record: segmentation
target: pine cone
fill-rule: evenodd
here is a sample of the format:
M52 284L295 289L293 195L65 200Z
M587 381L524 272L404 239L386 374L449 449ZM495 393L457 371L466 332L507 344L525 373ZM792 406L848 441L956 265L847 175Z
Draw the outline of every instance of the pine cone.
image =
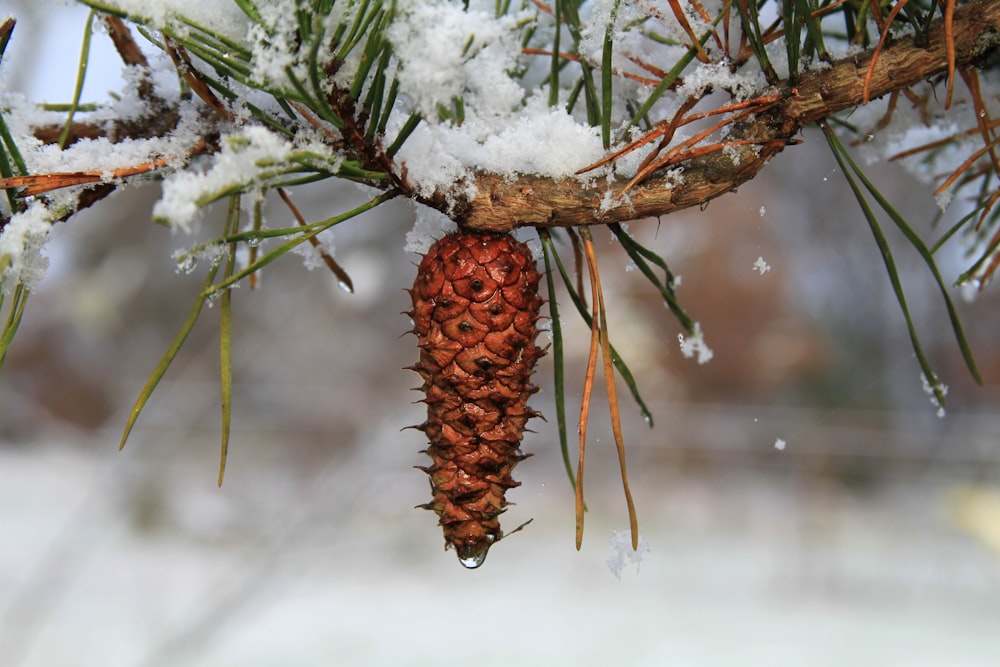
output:
M417 427L427 435L430 445L425 451L434 461L423 469L430 477L433 500L422 507L438 513L447 548L454 547L462 564L470 568L481 566L491 545L503 537L498 517L506 508L505 491L520 484L512 479L512 468L527 456L518 449L527 419L538 414L527 407L527 398L538 389L528 382L536 361L544 352L533 344L542 301L537 292L540 276L528 247L510 236L461 232L437 240L422 260L411 294L413 309L410 313L419 342L420 360L412 369L422 375L428 421Z

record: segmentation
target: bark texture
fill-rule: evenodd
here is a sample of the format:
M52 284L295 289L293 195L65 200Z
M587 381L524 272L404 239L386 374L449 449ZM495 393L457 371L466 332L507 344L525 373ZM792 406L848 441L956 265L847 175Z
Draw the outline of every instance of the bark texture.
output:
M462 232L444 237L432 246L421 262L411 295L414 309L409 312L419 341L420 361L412 368L422 376L428 420L416 428L425 432L430 444L426 451L433 463L421 468L429 475L433 499L422 507L438 513L447 548L454 547L462 564L471 568L481 565L490 546L502 538L499 517L507 504L505 491L520 484L511 477L514 466L526 457L519 448L527 419L537 414L527 406L528 397L537 389L529 382L536 361L544 352L534 345L541 298L537 294L540 277L529 249L511 236Z

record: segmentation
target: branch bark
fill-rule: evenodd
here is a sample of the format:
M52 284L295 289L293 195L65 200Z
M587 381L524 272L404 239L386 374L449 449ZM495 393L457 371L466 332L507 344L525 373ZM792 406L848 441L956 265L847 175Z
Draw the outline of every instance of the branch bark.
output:
M760 145L738 147L738 160L718 152L683 163L683 182L675 183L665 174L655 174L625 194L620 205L602 213L601 201L621 196L628 180L587 184L575 178L556 179L527 175L511 180L497 174L481 173L476 176L477 195L450 211L463 228L504 233L521 226L548 227L616 223L643 217L661 215L704 204L752 179L772 157L784 149L804 127L840 111L863 104L864 81L872 56L872 51L835 62L831 67L801 74L797 86L787 88L787 100L735 127L726 139L752 139ZM879 56L870 87L871 100L946 73L948 60L943 20L933 23L927 43L918 44L909 36L886 47ZM1000 3L995 0L975 0L955 10L952 29L957 66L974 65L1000 50Z

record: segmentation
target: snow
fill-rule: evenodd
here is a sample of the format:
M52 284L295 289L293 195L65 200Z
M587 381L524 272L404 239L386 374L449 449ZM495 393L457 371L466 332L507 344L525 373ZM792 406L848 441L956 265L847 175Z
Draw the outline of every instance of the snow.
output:
M457 226L454 221L435 209L414 202L415 212L415 221L411 230L406 234L405 251L422 255L426 254L435 241L452 232L457 231Z
M923 391L928 397L932 405L938 409L936 413L939 418L946 416L946 410L941 404L937 396L938 393L945 397L948 393L948 385L942 383L935 378L933 383L928 379L925 374L921 373L920 376Z
M236 3L228 0L102 0L103 5L120 10L132 16L146 18L150 24L157 28L170 27L186 33L189 22L233 40L241 40L246 36L249 24L249 20Z
M46 207L38 202L34 202L25 212L13 215L0 234L0 294L8 298L19 284L23 285L28 291L32 291L44 276L48 265L48 258L41 252L51 228L50 214Z
M605 154L598 129L579 122L563 109L548 107L542 94L527 100L522 109L505 119L479 117L467 108L465 121L459 126L423 122L404 145L397 156L397 162L405 165L407 174L421 195L428 196L436 190L447 191L464 182L458 191L470 197L476 193L466 180L476 171L510 175L531 174L556 178L569 177L580 168L598 160Z
M638 575L643 555L650 552L651 548L643 536L639 536L637 548L633 550L632 548L630 531L614 530L611 536L611 547L614 553L612 557L607 561L607 565L618 581L629 562L635 566L635 571Z
M437 118L439 106L450 107L454 98L463 98L467 108L475 109L478 116L506 115L518 106L525 93L509 73L517 68L521 49L518 25L531 15L526 12L495 18L493 3L472 3L467 12L460 4L443 0L429 0L401 5L398 15L386 34L402 64L397 74L400 85L426 119Z
M682 355L686 358L696 357L698 364L704 364L710 361L714 356L713 351L709 348L705 342L703 333L699 324L695 322L694 332L691 336L686 338L683 334L678 334L678 339Z
M265 184L268 179L281 173L284 162L297 150L314 153L319 158L327 156L331 170L335 169L336 158L328 146L311 140L306 134L296 144L262 126L249 125L224 135L221 140L222 149L211 157L208 168L200 170L193 168L175 172L164 180L162 197L154 207L153 216L187 231L205 204L229 193L255 189Z
M17 549L0 549L0 609L7 620L0 628L5 663L21 667L162 665L263 667L267 665L441 665L441 648L483 667L554 664L724 667L738 665L837 667L845 665L988 667L1000 651L997 562L994 553L948 524L936 477L860 500L835 484L812 485L781 478L706 477L691 472L664 484L649 483L644 530L657 549L642 551L641 571L631 566L627 530L609 548L625 565L618 581L607 568L610 526L597 520L613 503L591 500L592 521L582 552L572 549L572 507L560 494L526 483L517 507L536 517L531 527L498 546L482 569L468 573L440 548L438 530L427 516L409 507L426 485L406 484L412 469L374 478L380 488L370 490L357 471L365 462L340 458L293 473L270 453L255 462L243 447L225 486L217 490L209 477L213 461L189 456L200 446L212 451L218 445L206 436L176 452L113 451L109 432L82 447L52 439L26 447L0 446L0 499L10 511L0 513L0 531ZM456 607L486 614L483 629L441 633L456 618ZM399 436L386 428L385 439L366 441L364 449L398 457ZM566 484L555 456L545 466L550 488ZM161 511L159 522L140 524L140 509L150 503Z
M764 275L766 272L770 271L772 267L766 262L762 256L759 256L753 265L753 270L758 271L760 275Z
M262 21L261 25L251 25L247 35L251 50L253 67L252 80L263 85L279 87L291 87L286 70L290 68L298 74L300 81L304 79L295 38L298 27L295 10L295 3L291 1L275 2L258 4L258 10Z
M743 101L759 94L768 87L763 74L759 69L745 67L734 72L730 70L730 65L724 61L717 63L699 63L693 68L685 72L683 79L683 85L678 88L678 95L685 96L700 97L710 90L725 90L731 92L734 96L734 101Z

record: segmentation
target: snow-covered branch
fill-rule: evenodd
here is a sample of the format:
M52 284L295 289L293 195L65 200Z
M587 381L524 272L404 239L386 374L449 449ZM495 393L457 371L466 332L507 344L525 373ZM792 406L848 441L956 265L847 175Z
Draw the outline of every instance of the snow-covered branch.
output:
M802 73L795 87L786 87L784 101L735 126L725 139L731 145L740 140L752 142L685 161L681 177L676 171L659 172L626 192L628 178L598 179L587 185L572 177L556 179L526 175L515 179L491 173L480 173L476 179L477 196L467 199L459 210L461 225L474 230L505 231L521 226L547 227L613 223L663 214L703 204L735 189L753 177L805 127L820 120L863 103L865 77L874 54L872 50L838 60L830 67ZM947 73L948 61L944 24L941 19L932 27L928 44L918 44L913 37L901 38L881 51L869 86L871 100ZM974 65L1000 50L1000 4L992 0L977 0L955 10L953 29L955 58L957 66Z

